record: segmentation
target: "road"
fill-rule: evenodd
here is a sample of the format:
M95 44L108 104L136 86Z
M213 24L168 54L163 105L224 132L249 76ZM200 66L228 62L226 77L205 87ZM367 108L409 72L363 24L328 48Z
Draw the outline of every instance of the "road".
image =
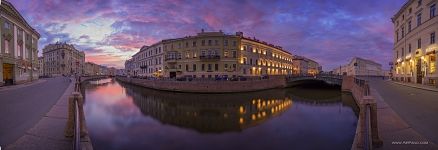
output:
M405 86L393 83L389 81L385 81L381 79L371 79L370 84L373 88L377 90L381 96L390 107L404 120L415 130L433 143L438 144L438 118L437 120L438 112L438 92L429 91Z
M0 91L0 146L5 147L7 145L12 143L20 137L24 135L27 130L31 128L44 116L63 94L69 84L69 80L67 78L60 77L56 78L46 78L47 82L29 85L29 86L4 91Z

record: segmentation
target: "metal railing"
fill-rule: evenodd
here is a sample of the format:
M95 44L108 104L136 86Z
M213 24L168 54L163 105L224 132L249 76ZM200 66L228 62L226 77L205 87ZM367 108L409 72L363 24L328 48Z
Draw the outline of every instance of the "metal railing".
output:
M79 106L78 99L79 98L75 97L74 102L74 127L73 144L73 149L76 150L81 150L81 144L80 146L81 141L80 140L81 136L80 117ZM80 92L80 79L77 78L76 80L75 87L75 92Z

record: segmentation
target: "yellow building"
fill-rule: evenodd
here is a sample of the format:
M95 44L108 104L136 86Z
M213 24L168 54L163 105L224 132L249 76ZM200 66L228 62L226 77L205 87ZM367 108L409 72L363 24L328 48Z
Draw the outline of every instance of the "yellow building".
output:
M163 40L150 46L154 46L163 47L163 53L154 51L149 55L143 56L142 51L146 51L149 47L143 47L142 50L133 56L133 60L135 65L135 71L137 76L154 76L150 73L160 73L161 76L173 78L176 77L213 78L223 76L233 77L240 76L252 76L269 75L292 74L292 54L284 50L280 47L252 38L244 37L242 32L238 32L234 35L225 34L221 31L217 32L205 32L203 31L195 36L188 36L181 38ZM152 67L155 69L150 72L143 73L142 69ZM144 60L152 60L152 64L144 63ZM161 58L164 58L163 63L161 63ZM159 58L158 60L151 58L152 57Z
M394 16L392 19L395 31L394 37L393 62L394 66L393 70L394 80L413 83L437 85L438 74L436 70L438 46L436 40L436 35L438 31L437 2L436 0L409 0Z
M2 1L0 7L1 11L0 12L1 15L0 20L0 86L28 82L38 79L39 74L38 65L38 42L40 35L36 30L32 28L14 7L10 2L6 1Z

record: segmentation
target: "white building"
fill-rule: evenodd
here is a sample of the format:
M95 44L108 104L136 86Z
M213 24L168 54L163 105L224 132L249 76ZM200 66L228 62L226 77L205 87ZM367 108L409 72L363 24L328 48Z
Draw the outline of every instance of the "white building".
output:
M163 64L164 59L163 45L161 41L157 43L150 46L143 46L140 50L140 51L135 54L134 54L132 59L134 62L134 75L136 76L151 77L157 77L162 76Z
M342 75L361 76L383 76L384 74L382 71L382 65L373 61L357 57L354 57L348 64L338 67L340 68L335 68L333 71L334 74Z

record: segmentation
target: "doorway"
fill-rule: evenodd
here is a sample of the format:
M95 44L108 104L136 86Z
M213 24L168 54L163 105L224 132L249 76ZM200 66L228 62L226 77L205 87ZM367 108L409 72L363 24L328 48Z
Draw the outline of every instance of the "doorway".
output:
M169 75L170 78L175 78L176 76L176 72L170 72Z
M3 65L3 80L5 85L13 85L13 64L9 64L5 63Z
M418 58L417 60L416 71L417 78L416 79L418 80L416 80L418 84L422 84L423 75L422 68L422 63L421 59Z

